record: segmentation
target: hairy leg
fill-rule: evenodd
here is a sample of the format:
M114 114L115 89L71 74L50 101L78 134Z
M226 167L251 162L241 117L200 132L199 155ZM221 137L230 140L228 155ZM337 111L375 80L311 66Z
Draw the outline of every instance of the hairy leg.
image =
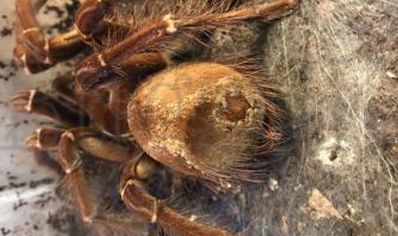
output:
M133 214L137 214L144 220L153 224L157 224L166 231L174 235L195 236L233 236L233 234L224 229L199 223L192 219L182 216L170 208L164 203L152 196L143 189L141 182L141 180L152 177L149 175L142 175L137 167L143 166L140 169L149 169L145 167L153 160L149 157L143 157L139 160L131 161L126 165L120 185L120 191L121 197L127 207Z
M83 60L75 69L76 80L80 87L85 90L96 89L101 85L105 85L111 80L127 78L128 79L137 79L137 75L154 73L164 68L170 63L170 59L166 57L162 51L148 53L147 51L166 40L170 40L181 34L192 34L192 32L209 32L217 28L222 24L233 24L240 21L251 19L256 19L264 21L272 20L283 16L291 12L298 4L300 0L277 0L277 1L254 7L246 7L222 13L206 14L199 15L174 17L170 14L146 26L122 40L116 44L104 50L100 53L95 53ZM90 7L86 7L87 11L84 15L86 24L89 25L93 24L92 19L96 17L102 18L105 13L105 6L109 1L88 0L87 4L91 3ZM95 26L93 26L80 27L90 29Z
M51 85L53 90L64 99L74 104L77 104L76 98L75 85L72 75L68 74L67 74L56 77L57 78L53 79Z
M84 91L76 89L71 77L65 75L60 76L53 80L52 85L53 88L61 97L54 97L37 90L32 90L22 91L13 96L10 100L8 104L11 108L19 111L43 115L68 127L88 126L90 124L107 133L114 135L120 135L125 133L129 129L125 118L126 114L127 99L130 95L131 90L127 85L122 84L104 89L92 91Z
M83 108L90 118L92 124L97 128L106 133L114 135L122 135L128 132L128 126L126 116L127 99L130 94L128 88L108 88L106 89L100 89L92 91L83 91L77 88L76 95L76 99L79 106Z
M61 136L58 146L59 156L59 161L67 176L66 177L72 193L75 198L76 204L81 216L86 224L100 224L112 228L116 228L122 226L132 229L132 235L141 235L145 229L145 224L133 218L129 219L123 219L114 215L110 216L101 212L97 211L94 198L87 187L84 170L82 166L82 154L81 150L92 155L94 157L109 160L109 161L122 163L133 158L137 155L138 151L114 141L110 138L94 130L86 128L78 128L65 131Z
M29 148L36 148L40 150L49 150L57 148L59 142L61 138L61 135L66 131L62 129L60 129L39 128L29 135L25 142L25 145Z
M37 21L36 16L37 11L44 5L46 1L40 0L15 0L17 19L15 23L16 45L14 52L14 56L21 67L25 68L30 73L37 73L48 68L53 64L74 56L82 50L85 46L76 30L72 30L69 32L52 38L47 40Z
M116 59L112 61L105 60L100 53L94 53L78 64L75 70L75 80L80 89L87 90L91 90L96 89L101 86L102 87L122 81L129 80L133 82L141 79L148 75L152 74L166 68L169 63L168 59L161 53L144 53L127 55L121 59Z
M25 91L21 91L12 97L8 104L11 108L16 110L30 113L34 113L42 115L59 122L67 126L84 126L88 125L89 120L87 116L84 111L78 108L73 104L66 101L61 101L50 96L44 93L37 90L29 90Z
M80 37L85 41L89 43L91 41L95 31L99 28L100 24L97 23L102 21L105 16L111 9L111 5L110 3L115 0L85 0L79 8L76 14L75 19L75 27L79 33Z

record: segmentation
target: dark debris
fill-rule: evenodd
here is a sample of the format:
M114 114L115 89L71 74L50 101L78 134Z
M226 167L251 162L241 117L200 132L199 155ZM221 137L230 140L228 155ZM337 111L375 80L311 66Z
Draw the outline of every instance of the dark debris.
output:
M2 234L2 236L5 236L10 234L11 232L12 231L6 228L2 227L1 226L0 230Z
M3 37L10 36L12 34L12 30L11 29L7 27L2 27L4 28L0 31L0 35Z

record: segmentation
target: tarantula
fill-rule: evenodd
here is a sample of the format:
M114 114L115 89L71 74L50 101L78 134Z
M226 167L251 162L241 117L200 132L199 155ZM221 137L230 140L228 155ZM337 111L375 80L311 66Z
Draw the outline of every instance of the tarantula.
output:
M15 57L20 66L31 73L38 73L89 48L92 52L78 64L71 76L61 76L53 81L53 88L63 99L57 99L37 90L21 91L10 100L11 106L17 110L45 115L63 124L65 129L38 129L27 140L28 146L44 149L58 148L59 162L65 172L81 216L87 224L97 221L118 222L96 211L86 185L84 170L81 165L82 151L94 157L125 164L119 187L120 197L130 211L145 221L156 225L173 234L192 236L205 235L209 236L232 235L228 230L203 224L179 214L146 191L141 182L152 177L159 165L166 166L177 174L196 177L219 189L233 188L241 180L250 180L250 169L246 168L253 155L266 151L279 139L277 123L278 110L268 97L272 90L256 74L245 67L235 64L208 62L180 63L173 59L179 50L170 53L170 45L183 37L203 44L203 38L210 38L213 31L225 24L235 24L249 19L270 20L286 15L299 3L294 0L279 0L257 6L242 5L236 8L230 0L196 1L170 0L170 4L155 2L128 8L135 10L128 14L128 22L119 12L125 2L118 0L87 0L78 8L73 29L67 33L46 40L34 16L46 0L16 0L17 17L15 27L16 38ZM117 140L128 140L127 146Z

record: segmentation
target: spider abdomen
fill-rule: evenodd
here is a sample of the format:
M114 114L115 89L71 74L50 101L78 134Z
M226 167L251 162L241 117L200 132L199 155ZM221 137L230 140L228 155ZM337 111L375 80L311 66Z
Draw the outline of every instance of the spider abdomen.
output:
M128 106L129 127L135 139L149 155L166 165L182 173L209 178L208 174L213 176L224 177L233 169L239 167L252 156L255 147L259 145L258 141L263 129L263 121L266 115L265 100L253 78L248 77L229 66L213 63L195 63L182 65L176 68L161 72L150 78L138 88Z

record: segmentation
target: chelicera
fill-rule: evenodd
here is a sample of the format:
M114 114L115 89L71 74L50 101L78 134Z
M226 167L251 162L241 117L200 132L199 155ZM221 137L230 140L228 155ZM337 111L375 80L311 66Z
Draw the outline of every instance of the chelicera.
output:
M201 179L218 189L234 188L242 180L250 180L250 170L246 167L254 154L267 151L280 138L277 124L278 108L268 99L272 90L255 72L238 64L225 64L213 62L199 62L181 63L174 60L173 55L178 54L178 49L169 50L180 37L200 43L203 36L210 37L213 31L225 24L233 24L252 19L271 20L286 15L299 3L292 0L280 0L255 6L244 4L236 8L230 0L196 1L171 0L168 4L154 1L128 8L134 10L127 21L118 11L126 6L126 1L114 0L86 0L77 11L74 28L66 34L46 39L35 17L36 13L46 1L40 0L16 0L17 17L15 27L16 38L15 57L21 67L31 73L37 73L47 69L59 62L70 58L87 48L92 48L92 53L78 63L71 75L58 77L53 82L53 88L63 99L57 99L37 90L23 91L15 95L9 104L17 110L45 115L63 124L65 129L40 128L27 139L28 146L43 149L58 148L59 162L65 172L80 213L84 221L89 224L98 220L115 221L96 211L85 182L85 173L81 165L82 151L98 158L125 164L119 187L120 197L131 212L147 222L154 224L173 234L191 236L205 235L209 236L232 235L227 229L206 225L178 214L143 188L142 182L152 177L159 166L166 166L176 173Z

